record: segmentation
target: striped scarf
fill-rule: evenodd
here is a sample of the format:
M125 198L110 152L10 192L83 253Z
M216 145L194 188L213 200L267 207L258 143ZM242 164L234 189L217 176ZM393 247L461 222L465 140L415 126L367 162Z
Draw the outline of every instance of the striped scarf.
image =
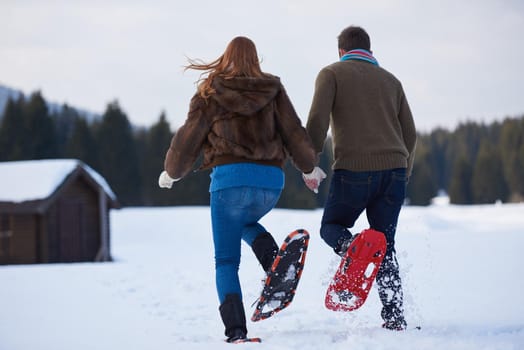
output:
M373 64L378 66L378 62L369 51L362 49L356 49L346 52L340 59L340 61L355 60L362 60Z

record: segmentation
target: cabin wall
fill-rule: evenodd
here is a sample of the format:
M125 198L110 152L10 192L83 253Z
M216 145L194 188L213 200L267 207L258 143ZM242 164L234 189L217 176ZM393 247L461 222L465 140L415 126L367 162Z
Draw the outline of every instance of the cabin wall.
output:
M33 214L0 214L0 264L31 264L40 262L40 254L38 245L39 241L38 235L41 233L38 227L38 216Z
M118 206L117 202L107 196L106 192L87 170L79 166L69 174L65 176L64 181L49 197L33 199L18 203L7 201L0 201L0 264L22 264L97 261L110 261L109 208Z
M71 183L60 193L60 197L50 206L45 216L46 239L45 248L48 262L69 262L94 261L101 244L100 223L98 204L98 192L87 184L86 180L79 176L75 181Z

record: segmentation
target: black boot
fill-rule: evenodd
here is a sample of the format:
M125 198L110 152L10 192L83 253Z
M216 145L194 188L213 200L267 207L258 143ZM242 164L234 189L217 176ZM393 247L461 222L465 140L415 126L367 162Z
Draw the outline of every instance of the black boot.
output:
M278 254L279 248L271 234L266 232L257 236L253 242L251 247L260 264L263 266L264 271L268 272L272 265L274 260Z
M240 339L246 339L247 335L246 320L245 313L242 301L238 294L227 294L224 301L219 308L220 314L225 327L225 334L227 337L227 342L233 342Z
M349 234L349 238L348 236L344 236L339 239L335 248L333 248L334 252L338 255L343 258L345 256L348 249L351 244L356 238L358 235L358 233L353 235L351 235L350 231L346 230Z
M403 294L398 262L394 250L390 250L386 254L376 277L379 295L383 305L381 315L384 321L383 328L394 330L402 330L406 329L407 325L404 315L403 300Z

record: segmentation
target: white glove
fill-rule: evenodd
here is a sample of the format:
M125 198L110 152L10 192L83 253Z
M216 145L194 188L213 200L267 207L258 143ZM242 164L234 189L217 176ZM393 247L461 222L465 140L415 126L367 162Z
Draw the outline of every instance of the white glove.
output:
M317 167L315 167L312 172L307 174L303 173L302 176L305 183L307 187L315 193L318 193L318 188L322 180L326 178L326 174L325 173L321 168Z
M174 179L170 177L166 171L163 171L160 175L158 181L159 187L164 188L171 188L173 183L174 182L179 180L181 179Z

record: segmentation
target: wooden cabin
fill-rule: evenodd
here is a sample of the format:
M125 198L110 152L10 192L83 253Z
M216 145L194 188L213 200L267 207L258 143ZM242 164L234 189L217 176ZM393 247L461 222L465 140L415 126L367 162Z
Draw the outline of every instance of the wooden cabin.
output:
M105 180L97 173L81 161L68 159L44 160L5 162L0 162L0 264L22 264L111 261L109 215L110 209L119 207L116 197Z

